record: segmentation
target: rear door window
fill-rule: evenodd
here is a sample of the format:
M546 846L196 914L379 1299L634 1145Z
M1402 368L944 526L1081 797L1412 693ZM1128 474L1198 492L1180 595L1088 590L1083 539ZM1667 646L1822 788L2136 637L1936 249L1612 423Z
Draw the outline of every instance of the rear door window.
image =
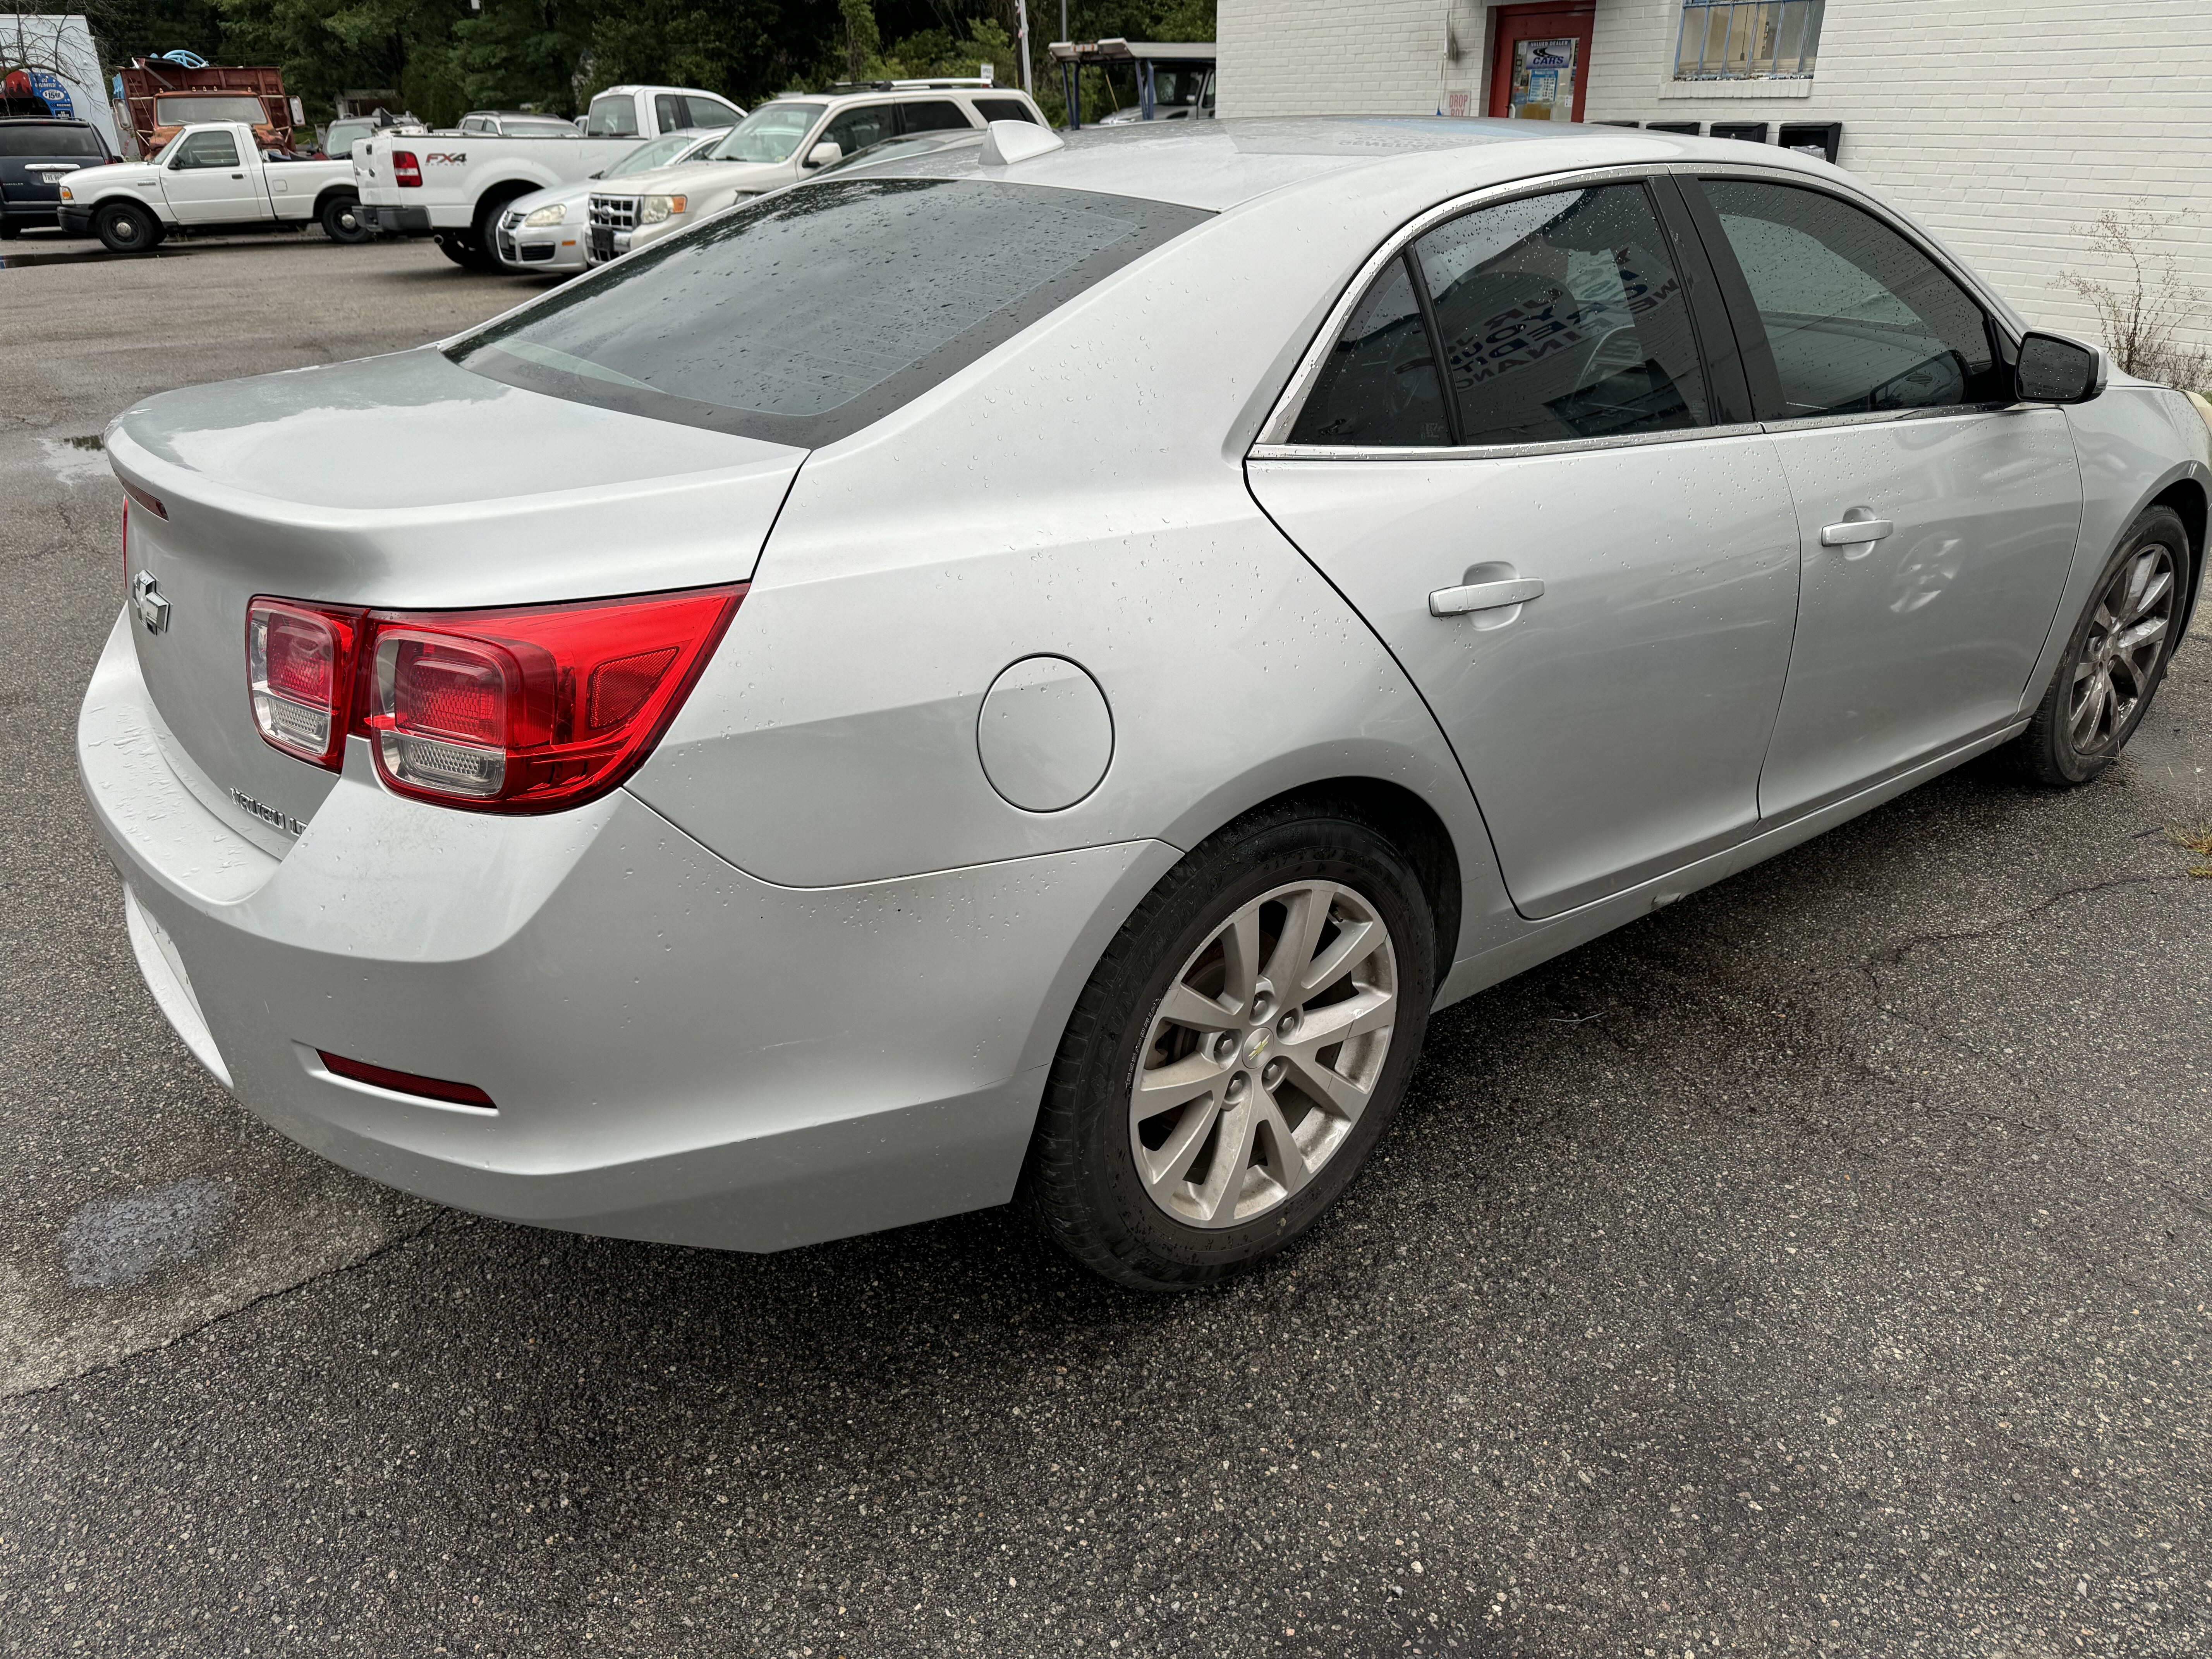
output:
M973 125L957 104L951 100L924 100L903 103L898 106L901 133L909 134L946 130L970 130Z
M1447 380L1456 402L1463 443L1492 445L1626 435L1702 425L1707 418L1703 374L1683 285L1668 257L1656 212L1642 185L1623 184L1552 193L1484 209L1440 226L1416 244L1416 258L1432 301Z
M882 417L1139 256L1211 216L1199 209L1093 193L972 179L834 179L769 195L638 252L479 331L447 349L456 362L494 380L599 406L803 447L828 444Z
M741 118L738 112L732 106L716 100L691 94L684 100L689 112L689 120L676 125L710 130L730 127Z
M1701 182L1747 283L1774 360L1784 418L2010 402L2009 379L1994 352L1990 325L1980 307L1926 254L1879 218L1820 191L1754 180L1717 178Z
M1035 123L1036 118L1027 105L1018 99L1008 98L978 98L974 101L976 110L985 121L1012 120Z
M676 131L690 124L686 100L679 95L663 94L655 95L655 106L657 124L661 132Z

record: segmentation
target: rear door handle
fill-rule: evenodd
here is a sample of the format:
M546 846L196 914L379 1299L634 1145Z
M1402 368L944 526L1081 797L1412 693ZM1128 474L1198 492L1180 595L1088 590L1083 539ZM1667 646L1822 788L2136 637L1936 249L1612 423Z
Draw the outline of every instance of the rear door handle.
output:
M1826 526L1820 532L1821 545L1828 547L1839 547L1869 544L1889 537L1894 530L1893 522L1886 520L1867 519L1847 521Z
M1545 590L1544 582L1534 579L1516 579L1484 582L1437 590L1429 595L1428 606L1431 616L1443 617L1507 607L1525 603L1541 596Z

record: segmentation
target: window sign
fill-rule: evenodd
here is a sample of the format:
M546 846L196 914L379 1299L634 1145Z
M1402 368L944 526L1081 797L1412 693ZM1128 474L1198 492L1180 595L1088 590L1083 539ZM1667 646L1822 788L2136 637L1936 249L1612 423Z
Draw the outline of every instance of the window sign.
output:
M1511 118L1566 121L1572 119L1578 42L1573 36L1522 40L1514 43L1514 63L1509 113Z
M1825 0L1683 0L1674 75L1677 80L1720 79L1808 78L1814 74Z

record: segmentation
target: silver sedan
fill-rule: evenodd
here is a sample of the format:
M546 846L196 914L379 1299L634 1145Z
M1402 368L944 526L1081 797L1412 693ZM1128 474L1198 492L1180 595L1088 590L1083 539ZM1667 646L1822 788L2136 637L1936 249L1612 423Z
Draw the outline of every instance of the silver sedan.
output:
M106 446L126 494L127 599L82 707L81 765L146 979L183 1040L251 1111L346 1167L455 1206L553 1227L759 1251L1022 1200L1080 1261L1133 1287L1191 1286L1285 1248L1321 1219L1388 1132L1433 1011L1795 844L1988 750L2053 787L2094 781L2141 723L2199 592L2212 466L2205 424L2178 393L2108 374L2098 351L2034 330L1936 240L1839 171L1789 152L1612 129L1351 119L1161 125L1060 140L1021 125L764 197L433 348L155 397L119 417Z

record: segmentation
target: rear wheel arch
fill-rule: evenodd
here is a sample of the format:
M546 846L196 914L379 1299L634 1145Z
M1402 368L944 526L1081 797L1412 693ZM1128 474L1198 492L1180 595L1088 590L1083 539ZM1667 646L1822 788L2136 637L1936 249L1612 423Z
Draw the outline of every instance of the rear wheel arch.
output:
M1207 836L1251 813L1291 808L1316 817L1340 814L1369 823L1403 854L1419 878L1433 917L1438 960L1437 983L1441 986L1456 951L1463 909L1463 879L1459 849L1443 818L1423 796L1401 784L1368 775L1345 775L1301 784L1243 806L1206 832Z
M489 239L499 214L509 202L548 187L533 180L508 179L488 186L478 195L471 222L472 232L481 239Z

